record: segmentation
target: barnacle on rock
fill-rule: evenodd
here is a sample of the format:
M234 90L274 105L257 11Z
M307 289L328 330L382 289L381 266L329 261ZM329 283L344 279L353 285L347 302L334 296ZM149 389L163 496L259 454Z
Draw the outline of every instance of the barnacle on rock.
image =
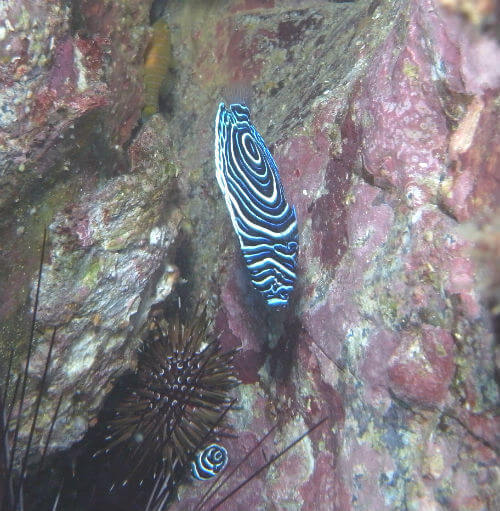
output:
M118 406L109 426L111 431L109 449L126 442L134 463L134 473L128 479L144 480L148 477L160 482L163 494L169 493L171 485L175 483L177 475L187 469L196 452L203 446L216 440L224 416L231 404L230 390L239 383L234 373L232 362L234 351L222 352L219 340L208 333L209 324L205 310L197 314L189 325L183 325L177 316L175 320L168 323L154 319L147 339L140 353L135 378L128 386L126 396Z

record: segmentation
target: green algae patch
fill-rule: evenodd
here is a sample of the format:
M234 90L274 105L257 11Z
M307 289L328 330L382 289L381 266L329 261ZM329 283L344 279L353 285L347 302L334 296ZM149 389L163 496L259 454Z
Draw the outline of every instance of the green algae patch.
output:
M118 237L110 240L104 243L103 247L108 251L114 252L119 251L123 249L127 246L128 239L126 238Z
M407 60L405 60L403 67L403 73L409 78L413 80L417 80L419 77L419 69L416 65L411 63Z
M99 279L99 274L102 267L102 263L101 259L96 259L91 261L89 265L86 269L85 273L82 279L82 284L85 286L91 287L93 288L97 283Z

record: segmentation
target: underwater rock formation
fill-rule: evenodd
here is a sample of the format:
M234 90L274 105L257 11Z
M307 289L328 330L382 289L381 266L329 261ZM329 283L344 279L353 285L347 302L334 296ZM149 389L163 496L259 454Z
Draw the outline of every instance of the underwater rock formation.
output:
M134 352L138 341L134 340L152 305L163 300L169 295L179 276L178 267L168 262L168 252L178 233L180 217L175 208L167 212L165 208L166 196L175 168L168 159L157 159L151 163L143 153L139 163L132 165L132 173L108 180L94 192L84 193L77 202L58 212L49 227L48 260L44 265L37 318L38 325L36 343L40 346L34 365L37 372L36 359L42 357L53 325L58 327L51 367L49 396L64 395L60 414L70 425L69 429L61 420L54 429L52 443L60 448L69 446L83 434L96 414L103 398L110 389L113 378L132 365ZM137 156L146 142L149 151L158 135L163 148L167 136L162 118L155 118L134 142L129 153ZM44 418L49 420L57 401L55 397L44 409L43 417L39 421L43 430Z
M2 210L30 197L33 186L46 191L48 178L54 179L62 173L71 176L79 170L90 176L95 175L89 164L99 161L91 151L99 152L100 161L99 170L107 173L123 169L124 161L120 145L128 139L139 115L137 104L141 100L142 82L142 56L147 40L148 1L138 4L123 2L85 0L73 3L24 0L2 2L1 13L0 45L3 57L0 66L0 83L2 83L0 119L0 141L2 149L0 164L0 206Z
M27 128L12 112L1 135L10 143L0 203L13 205L19 195L18 219L33 207L49 220L52 239L40 311L42 324L64 323L55 349L57 372L79 363L76 380L84 398L71 405L84 419L81 433L105 389L94 389L116 369L130 364L131 346L123 345L147 311L162 273L175 261L194 296L207 296L224 349L242 348L234 361L243 384L238 388L240 412L234 416L235 437L223 442L232 464L243 458L269 428L278 423L278 429L232 479L234 486L312 425L328 415L328 425L314 432L221 506L219 510L383 510L406 509L499 509L497 388L498 358L495 354L492 314L498 314L498 288L484 280L483 267L494 274L498 229L492 220L500 209L498 104L500 76L493 63L500 57L493 4L445 0L273 1L165 2L165 10L176 67L167 111L163 109L136 132L127 152L122 147L140 114L140 74L150 2L83 1L73 15L72 24L90 28L72 33L68 21L48 24L56 45L50 63L41 64L40 87L53 88L65 110L59 111L52 99L33 111L40 116L41 131L26 131L38 173L52 176L42 197L23 196L34 168L13 133L14 125ZM219 101L230 101L222 91L234 84L252 89L252 118L276 159L288 201L296 207L301 245L295 289L287 312L270 312L252 289L215 179L213 123ZM4 254L21 262L12 271L26 283L33 279L36 255L25 257L27 244L14 244L16 232L33 244L38 223L7 219ZM87 62L96 87L89 87L91 108L74 106L66 85L79 83L80 69L66 62ZM206 489L206 482L181 485L171 510L191 509ZM74 142L64 123L92 110L100 120L82 123ZM21 290L8 288L1 312L10 318L18 308ZM40 149L35 134L53 135L58 151ZM96 59L78 57L76 40L89 37L95 44L84 46ZM1 42L17 48L16 33L6 26ZM182 215L185 234L182 244L174 245ZM17 81L8 92L24 101ZM53 164L70 160L69 175ZM65 434L79 437L70 421ZM86 137L88 152L76 147Z
M308 424L330 414L330 427L314 433L266 474L253 481L220 509L370 510L375 509L495 509L498 505L497 452L499 425L493 411L499 395L495 382L494 336L490 319L490 304L480 296L471 238L459 228L463 221L476 219L489 225L499 205L498 99L500 78L492 63L500 54L492 27L493 11L464 15L460 2L297 2L237 1L227 10L215 6L187 17L187 7L168 7L173 46L182 71L174 97L172 141L180 150L181 168L202 167L202 178L181 171L181 184L194 197L214 184L212 137L209 124L228 84L243 82L252 88L253 119L274 153L289 201L296 206L301 244L297 286L288 315L269 313L251 288L246 270L232 240L230 223L223 218L223 198L213 189L209 197L217 203L190 201L191 215L201 217L209 211L210 221L197 225L205 244L194 246L193 267L209 268L194 278L201 289L221 285L217 326L227 347L242 346L235 362L240 370L242 411L238 439L225 445L232 459L240 459L275 422L281 426L265 448L267 458L291 441ZM235 479L234 486L259 465L259 459L249 461ZM180 509L195 501L191 488L182 491ZM183 52L179 47L180 40L192 42ZM185 139L197 139L197 145L182 144Z
M179 275L165 255L176 238L180 217L172 202L175 168L165 121L156 117L130 145L130 134L141 114L143 53L147 45L150 2L110 2L44 3L27 1L2 3L0 42L6 56L0 66L1 93L0 131L0 196L2 251L0 274L2 301L0 306L2 355L9 347L18 347L17 356L21 365L32 303L26 303L33 280L44 226L48 227L49 237L42 281L32 372L40 377L43 366L36 361L43 358L52 326L58 326L50 374L49 396L65 395L53 437L53 446L67 447L86 431L111 383L111 376L131 366L134 345L127 345L127 338L142 325L152 303L168 296ZM41 436L56 404L56 397L42 411L37 427ZM149 152L158 144L162 155ZM31 393L26 400L33 405Z

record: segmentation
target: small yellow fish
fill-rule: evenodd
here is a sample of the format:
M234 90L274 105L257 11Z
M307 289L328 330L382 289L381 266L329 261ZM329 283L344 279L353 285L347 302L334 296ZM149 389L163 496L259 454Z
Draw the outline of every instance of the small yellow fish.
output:
M167 75L168 70L172 60L170 37L167 23L163 19L159 19L152 25L153 33L151 41L146 51L144 70L144 88L145 104L142 112L143 118L147 118L159 111L159 101L160 89Z

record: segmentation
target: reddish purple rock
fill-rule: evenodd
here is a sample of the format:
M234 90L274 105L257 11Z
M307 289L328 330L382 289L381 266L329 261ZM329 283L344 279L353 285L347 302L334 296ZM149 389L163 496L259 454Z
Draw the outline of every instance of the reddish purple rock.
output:
M498 222L493 221L500 208L498 105L500 78L496 63L500 49L492 27L496 15L490 4L447 0L356 2L239 0L208 3L166 2L166 10L176 67L175 80L164 112L168 125L167 150L151 130L167 130L158 120L146 127L128 151L129 162L118 157L108 169L125 173L122 179L102 176L104 191L57 215L62 251L73 243L76 251L121 254L122 249L145 251L140 231L130 237L117 231L110 248L100 226L113 225L113 214L104 205L123 184L130 199L138 182L147 189L149 166L170 151L176 161L175 186L164 193L165 210L179 206L186 238L173 247L189 293L206 298L225 349L240 348L235 362L243 382L238 391L240 410L230 414L235 438L222 439L235 466L275 423L279 427L227 486L232 488L324 416L329 420L221 507L228 510L269 509L355 511L407 509L495 510L499 508L497 389L498 358L495 353L491 313L498 314L498 278L486 279L482 272L498 273ZM251 287L223 200L215 183L213 156L213 120L217 105L236 84L252 91L251 116L276 158L288 201L297 208L300 242L298 280L288 311L270 313ZM89 33L69 35L66 29L57 29L57 62L62 72L36 90L33 102L41 107L29 115L45 126L54 119L53 103L59 100L70 113L62 119L72 122L85 112L104 111L110 114L103 122L111 141L120 144L128 139L137 118L139 90L136 71L144 39L119 30L119 3L85 0L80 9ZM172 510L190 509L207 486L199 483L180 485ZM104 84L106 89L92 94L59 96L65 86L76 87L82 62L89 80ZM142 286L153 278L143 257L126 267ZM150 216L146 192L137 208L152 226L160 212L158 194ZM11 42L20 57L12 69L19 75L28 62L26 44L20 39ZM96 288L77 285L74 291L80 308ZM134 3L127 15L144 17L144 10ZM17 166L26 160L22 150L11 158ZM127 200L117 197L125 217ZM54 133L66 133L61 119ZM106 69L108 51L114 64Z
M424 326L421 331L411 332L400 339L399 344L393 353L388 364L389 377L393 392L397 395L423 405L439 405L446 397L455 368L453 357L454 342L450 334L445 330L429 326Z
M355 14L356 4L236 2L231 13L211 23L213 39L205 37L197 18L192 19L193 45L201 47L194 65L183 54L182 65L193 70L197 86L183 86L174 123L196 109L187 132L199 136L200 147L183 146L182 159L187 168L200 160L212 170L212 135L206 126L220 97L197 100L198 89L208 81L216 91L237 81L251 82L255 94L251 117L271 148L277 162L288 201L296 207L300 231L299 278L288 314L273 315L265 311L252 291L222 201L213 216L224 225L215 243L220 243L220 309L216 326L227 346L241 346L238 362L245 385L241 402L249 403L249 395L267 395L268 407L252 406L252 413L257 415L274 406L283 428L299 415L308 423L329 414L331 431L321 431L321 445L311 438L312 466L305 461L300 473L295 471L296 454L279 464L290 469L261 476L265 484L258 504L246 493L233 498L233 509L285 507L296 509L441 509L472 505L493 510L497 483L475 477L480 463L496 464L492 431L475 427L458 412L472 408L485 422L498 395L493 379L492 334L488 327L488 311L482 303L474 260L474 241L460 230L458 221L480 217L486 224L498 202L496 105L499 89L498 72L483 58L487 47L495 56L500 49L490 34L436 1L375 4ZM453 492L464 476L470 481L457 499ZM173 132L173 145L182 145L186 132ZM194 259L203 261L208 251L195 248ZM234 417L244 434L255 429ZM172 9L173 22L189 32ZM419 462L429 446L428 466ZM184 190L195 185L185 174ZM441 447L430 449L430 437ZM295 483L305 477L297 494ZM353 25L361 32L348 32Z

